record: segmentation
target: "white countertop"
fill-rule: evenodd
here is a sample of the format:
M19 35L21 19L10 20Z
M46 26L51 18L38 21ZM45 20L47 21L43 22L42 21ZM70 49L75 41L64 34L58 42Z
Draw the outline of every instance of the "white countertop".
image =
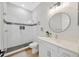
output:
M56 45L61 47L72 51L79 54L79 41L73 40L72 41L70 40L58 39L47 37L39 37L39 39L43 40Z

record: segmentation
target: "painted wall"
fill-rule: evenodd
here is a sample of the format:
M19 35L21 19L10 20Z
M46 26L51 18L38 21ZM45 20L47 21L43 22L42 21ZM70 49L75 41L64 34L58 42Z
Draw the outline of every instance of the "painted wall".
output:
M4 48L1 46L3 46L2 41L3 43L2 38L2 4L0 2L0 49Z
M43 36L45 34L43 32L47 31L48 29L48 24L47 26L48 18L48 8L49 4L47 3L40 3L40 4L36 9L35 8L33 12L37 14L38 16L37 15L37 20L40 21L40 25L39 36ZM42 27L44 31L42 32L41 29Z
M0 6L0 49L3 49L7 47L7 39L6 35L8 34L6 34L5 25L3 21L4 17L3 14L4 8L3 7L3 3L1 1Z
M24 23L26 23L30 20L32 20L32 15L31 17L32 12L30 11L28 11L22 8L17 6L10 3L7 3L7 20L11 22Z
M78 19L78 6L76 2L74 3L70 3L70 5L68 7L60 9L59 11L58 10L53 12L55 12L64 12L69 14L71 18L71 26L64 32L57 34L58 35L58 39L66 39L75 40L79 40L79 32ZM41 3L40 6L35 9L35 11L38 15L39 16L38 19L39 20L41 21L41 27L45 28L44 29L44 32L47 31L47 30L53 33L49 28L48 24L49 18L48 19L49 14L48 16L48 10L50 9L48 9L50 5L48 4L50 3ZM41 32L42 34L43 34L43 32ZM43 35L39 35L42 36L43 36ZM62 5L62 7L63 7L63 6ZM44 33L44 34L45 34L46 33Z
M60 10L69 14L71 18L71 24L69 28L68 27L67 31L63 32L59 34L58 35L59 39L66 39L75 40L79 40L79 32L78 19L78 3L71 3L69 7L65 8L62 10Z

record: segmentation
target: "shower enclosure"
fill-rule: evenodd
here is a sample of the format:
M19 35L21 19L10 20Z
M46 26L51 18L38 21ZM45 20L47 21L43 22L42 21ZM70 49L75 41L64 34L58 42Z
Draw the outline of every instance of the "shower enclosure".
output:
M28 46L31 42L32 44L32 42L34 38L33 35L34 37L34 33L39 24L39 22L34 21L33 18L32 11L28 10L14 4L7 2L2 3L1 1L0 6L0 23L1 21L0 26L0 34L1 32L0 37L0 52L2 53L4 53L0 55L3 56L5 52L6 51L8 53L17 49L22 48Z

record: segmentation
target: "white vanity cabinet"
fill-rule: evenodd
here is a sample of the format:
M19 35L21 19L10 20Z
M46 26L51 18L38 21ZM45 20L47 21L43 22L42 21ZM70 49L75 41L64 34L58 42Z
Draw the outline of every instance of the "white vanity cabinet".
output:
M76 53L72 51L59 47L59 56L62 57L79 57L79 54Z
M39 56L42 57L78 57L79 55L79 54L64 48L56 45L44 40L39 40Z
M40 57L44 57L51 56L51 49L50 45L46 45L48 44L43 41L40 41L39 44L39 55Z

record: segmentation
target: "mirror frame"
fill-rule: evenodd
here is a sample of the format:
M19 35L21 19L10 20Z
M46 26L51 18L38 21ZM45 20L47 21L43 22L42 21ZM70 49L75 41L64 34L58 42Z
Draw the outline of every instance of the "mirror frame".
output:
M61 12L57 13L50 17L48 23L50 30L54 32L55 33L60 33L65 31L70 27L71 23L71 18L69 14L64 12ZM69 19L69 23L67 27L62 31L58 32L54 31L53 28L52 29L49 23L50 23L50 19L58 14L63 14L67 15Z

